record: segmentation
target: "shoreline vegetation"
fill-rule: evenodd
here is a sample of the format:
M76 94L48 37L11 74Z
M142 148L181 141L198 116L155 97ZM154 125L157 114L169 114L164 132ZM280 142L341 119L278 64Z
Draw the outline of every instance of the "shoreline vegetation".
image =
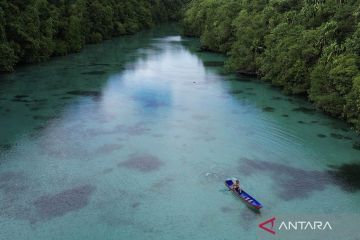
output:
M358 131L360 130L360 2L352 0L346 1L332 0L328 1L318 0L207 0L193 0L186 6L182 22L185 36L200 37L203 50L223 53L229 56L225 65L226 71L255 75L275 86L281 87L286 94L299 95L305 96L320 110L331 116L347 121Z
M0 0L0 72L4 73L9 72L13 72L15 67L20 64L39 63L47 60L53 56L61 56L81 51L85 44L98 43L116 36L133 34L141 30L149 28L158 23L178 20L184 0L119 0L115 1L109 0L62 0L58 1L50 0L28 0L24 1L4 0Z
M200 37L202 51L209 51L223 53L229 57L225 65L226 71L259 78L283 89L285 94L306 96L318 109L333 117L341 119L351 124L356 130L360 132L360 2L355 0L344 1L334 0L327 1L319 0L197 0L117 0L75 0L71 1L35 0L20 1L0 0L0 73L12 72L17 65L43 62L54 56L61 56L81 51L85 44L99 43L113 37L132 34L151 27L158 23L181 20L185 36Z

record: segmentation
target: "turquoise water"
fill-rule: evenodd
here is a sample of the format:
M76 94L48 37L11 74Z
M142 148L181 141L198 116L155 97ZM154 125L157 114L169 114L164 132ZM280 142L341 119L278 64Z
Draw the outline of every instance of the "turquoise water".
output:
M0 76L0 239L88 239L257 239L258 224L274 215L295 214L323 215L360 214L360 152L357 148L358 136L344 124L315 111L304 100L283 95L280 91L255 79L224 74L221 65L225 57L218 54L198 52L199 40L180 37L178 29L171 25L161 27L135 35L111 40L99 45L87 46L81 53L53 59L46 63L21 67L16 73ZM242 187L264 205L260 214L251 210L241 201L225 190L223 180L229 177L239 177ZM350 232L347 239L357 239L359 232Z

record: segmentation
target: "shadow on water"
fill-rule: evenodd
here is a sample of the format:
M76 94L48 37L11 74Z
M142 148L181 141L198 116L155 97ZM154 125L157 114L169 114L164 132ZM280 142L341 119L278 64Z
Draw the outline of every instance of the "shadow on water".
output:
M332 169L327 172L336 180L336 181L341 187L344 190L350 192L355 192L359 190L360 190L360 163L347 163L349 164L345 164L338 166L330 166Z
M261 215L261 211L258 209L256 209L250 206L246 205L247 208L252 212L257 215Z
M266 173L272 178L276 185L276 194L282 199L288 201L288 200L308 198L311 193L317 191L323 191L328 185L338 185L343 191L352 192L360 191L360 164L355 163L349 164L345 164L338 166L330 166L331 170L319 171L305 170L283 164L243 158L241 160L242 164L239 168L240 172L250 175L261 172Z

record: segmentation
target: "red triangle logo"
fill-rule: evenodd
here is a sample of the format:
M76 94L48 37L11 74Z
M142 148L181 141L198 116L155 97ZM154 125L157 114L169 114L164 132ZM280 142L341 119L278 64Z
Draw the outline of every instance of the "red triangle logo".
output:
M275 227L275 222L276 218L274 217L266 221L259 224L259 228L260 228L270 233L275 235L276 233L273 229L274 225ZM270 222L271 228L269 228L265 225L268 225Z

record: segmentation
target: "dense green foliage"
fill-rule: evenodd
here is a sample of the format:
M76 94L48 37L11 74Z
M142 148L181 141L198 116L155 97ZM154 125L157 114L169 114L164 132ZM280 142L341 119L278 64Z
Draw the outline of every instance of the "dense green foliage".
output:
M179 16L179 10L182 6L183 0L0 0L0 72L12 71L17 63L34 63L43 61L54 55L64 55L70 53L79 51L87 43L97 43L115 36L127 34L132 34L142 29L147 28L158 22L176 20Z
M286 93L307 95L316 106L333 116L345 119L353 124L360 130L360 4L360 0L205 0L193 0L187 7L184 17L185 34L192 36L200 36L203 47L211 50L226 53L230 56L226 65L228 69L246 73L253 73L277 86L281 86Z

